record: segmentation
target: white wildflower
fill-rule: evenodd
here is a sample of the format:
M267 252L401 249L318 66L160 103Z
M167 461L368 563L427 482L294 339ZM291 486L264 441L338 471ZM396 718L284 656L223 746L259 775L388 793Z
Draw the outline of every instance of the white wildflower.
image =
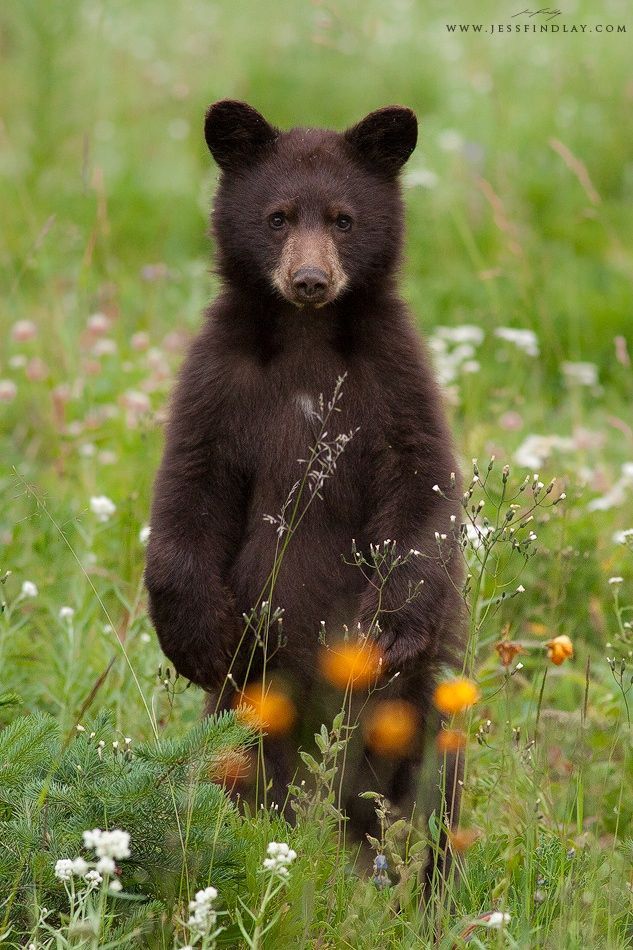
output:
M120 892L122 889L122 883L117 879L115 879L110 882L109 886L109 890L114 893Z
M122 858L129 858L130 854L130 836L128 832L116 828L111 831L101 831L96 842L93 846L98 858L116 858L118 861Z
M146 545L150 537L151 529L150 525L145 525L140 529L139 536L139 540L141 544Z
M90 849L95 849L100 840L101 836L103 833L100 829L96 828L92 830L83 831L83 843L85 848Z
M458 152L462 149L464 142L462 135L459 131L452 129L445 129L438 134L437 142L440 149L447 152Z
M419 168L409 171L405 176L405 186L411 188L416 186L428 189L433 189L437 184L439 179L437 174L428 168Z
M54 870L55 876L62 881L68 881L72 879L73 875L73 860L64 858L57 860Z
M482 921L483 925L489 928L496 929L501 929L505 924L509 923L511 918L509 913L504 913L497 911L491 913L489 917Z
M59 611L59 619L63 621L69 621L73 619L74 615L74 609L69 606L62 606Z
M612 541L617 544L626 544L629 540L633 541L633 528L629 528L621 531L616 531L612 537Z
M24 581L22 585L21 592L21 597L27 597L32 598L37 597L39 592L36 584L30 581Z
M464 324L452 327L441 326L437 327L434 336L440 339L455 343L470 343L477 346L482 344L484 337L484 332L481 327L474 325Z
M561 370L567 382L573 384L590 387L596 386L598 382L598 368L595 363L585 362L574 362L566 361L561 364Z
M116 506L108 497L104 495L94 496L90 498L90 508L100 522L107 522L112 515L116 512Z
M499 327L493 332L496 337L512 344L526 354L532 357L537 357L539 354L539 345L537 336L532 330L519 328Z
M573 439L554 435L531 434L527 437L514 453L514 460L520 466L534 470L542 467L549 458L553 451L572 451L574 448Z
M609 578L608 583L611 585L617 585L615 586L622 584L624 579L620 576L614 576Z
M189 902L189 910L192 911L188 921L189 927L194 927L199 931L203 933L207 932L216 922L217 916L212 906L218 895L216 888L211 886L199 891L195 894L195 899Z
M267 853L268 857L263 861L263 868L278 874L283 877L287 877L289 873L288 868L297 856L295 851L289 848L289 846L285 843L270 842L267 848Z
M92 354L96 357L115 355L117 351L117 345L115 340L108 338L102 338L97 340L92 348Z
M81 857L76 857L72 862L72 870L73 874L84 878L89 869L88 863Z
M114 874L116 867L114 860L108 856L104 856L99 858L98 862L96 864L96 870L102 874L107 875Z
M98 884L102 883L103 879L101 875L97 870L93 869L88 871L84 876L84 880L90 884L98 885Z

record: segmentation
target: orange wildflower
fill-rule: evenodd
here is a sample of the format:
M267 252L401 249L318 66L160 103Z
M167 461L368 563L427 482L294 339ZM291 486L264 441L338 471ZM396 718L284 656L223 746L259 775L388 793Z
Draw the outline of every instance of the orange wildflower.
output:
M341 642L334 647L325 649L322 653L320 665L322 674L329 682L340 688L345 689L349 686L353 689L363 688L375 682L380 671L381 655L376 645L368 641L361 643Z
M525 652L524 648L519 644L513 641L506 639L502 639L494 646L499 656L500 662L507 667L511 664L516 656Z
M479 832L471 828L457 828L449 832L449 842L452 850L459 853L463 853L470 848L479 836Z
M275 688L268 686L264 689L261 683L248 685L242 693L237 696L234 705L240 707L240 714L245 722L272 735L278 735L283 734L291 728L296 718L296 710L292 701L286 694Z
M442 682L436 687L434 695L434 702L439 711L447 715L463 711L476 703L480 696L480 690L474 682L462 677Z
M436 738L436 745L439 752L444 753L457 752L466 746L467 738L464 732L460 730L446 729L441 729Z
M387 756L395 754L399 755L406 754L411 748L418 724L418 716L414 707L409 702L399 699L381 701L370 712L364 724L364 735L367 745L377 754Z
M556 666L560 665L567 659L573 657L574 652L573 648L573 644L570 638L566 635L560 635L547 642L547 656Z

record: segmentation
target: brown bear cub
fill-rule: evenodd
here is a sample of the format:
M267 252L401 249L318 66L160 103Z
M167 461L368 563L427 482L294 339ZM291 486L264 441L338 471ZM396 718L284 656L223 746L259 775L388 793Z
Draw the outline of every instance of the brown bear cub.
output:
M384 755L355 731L356 754L348 757L344 789L352 830L359 834L371 827L373 805L357 796L368 789L384 793L396 807L409 808L415 797L424 732L433 718L431 695L440 666L453 660L459 643L461 570L457 538L460 504L451 439L429 362L395 284L403 240L403 211L398 174L416 146L417 124L414 112L396 105L377 110L343 133L313 128L276 129L248 104L227 100L211 105L206 117L205 140L222 173L211 218L222 288L187 356L173 399L164 455L155 486L145 575L151 615L163 649L179 673L216 695L212 709L232 706L247 683L281 682L299 711L290 732L263 740L268 798L283 806L297 767L297 749L322 721L330 723L342 700L329 695L319 668L320 653L343 638L372 637L383 659L377 688L362 695L363 705L397 697L415 710L417 733L405 749ZM388 539L387 567L380 558Z

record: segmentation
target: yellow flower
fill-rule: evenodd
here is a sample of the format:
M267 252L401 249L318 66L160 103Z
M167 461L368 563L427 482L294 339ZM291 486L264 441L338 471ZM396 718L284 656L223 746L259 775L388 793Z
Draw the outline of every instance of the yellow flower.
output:
M363 730L366 744L379 755L387 756L395 754L400 755L406 754L410 750L418 724L418 716L414 707L409 703L400 699L381 701L370 712L364 724Z
M466 678L456 678L439 683L434 694L434 702L439 711L448 715L462 711L476 703L480 696L480 690L474 682Z
M436 738L436 745L439 752L444 753L456 752L465 747L467 740L465 733L461 730L445 729L441 729Z
M567 659L573 657L574 652L573 648L573 644L570 638L566 635L560 635L547 642L547 656L556 666L560 665Z
M376 682L380 671L381 654L376 645L370 642L358 643L342 642L331 648L325 649L321 655L321 671L324 678L337 687L345 689L349 686L353 689L362 688Z
M296 709L291 699L284 693L269 686L264 689L261 683L248 685L242 693L237 696L235 706L239 708L240 715L244 722L263 730L272 735L279 735L288 731L292 726L296 717Z

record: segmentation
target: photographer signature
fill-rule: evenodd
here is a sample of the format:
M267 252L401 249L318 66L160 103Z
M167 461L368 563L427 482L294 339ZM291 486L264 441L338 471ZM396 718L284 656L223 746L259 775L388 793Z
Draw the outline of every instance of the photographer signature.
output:
M538 15L543 15L546 19L551 20L561 15L561 11L557 9L543 8L532 11L528 9L525 9L513 15L512 18L526 15L529 17L534 17Z

